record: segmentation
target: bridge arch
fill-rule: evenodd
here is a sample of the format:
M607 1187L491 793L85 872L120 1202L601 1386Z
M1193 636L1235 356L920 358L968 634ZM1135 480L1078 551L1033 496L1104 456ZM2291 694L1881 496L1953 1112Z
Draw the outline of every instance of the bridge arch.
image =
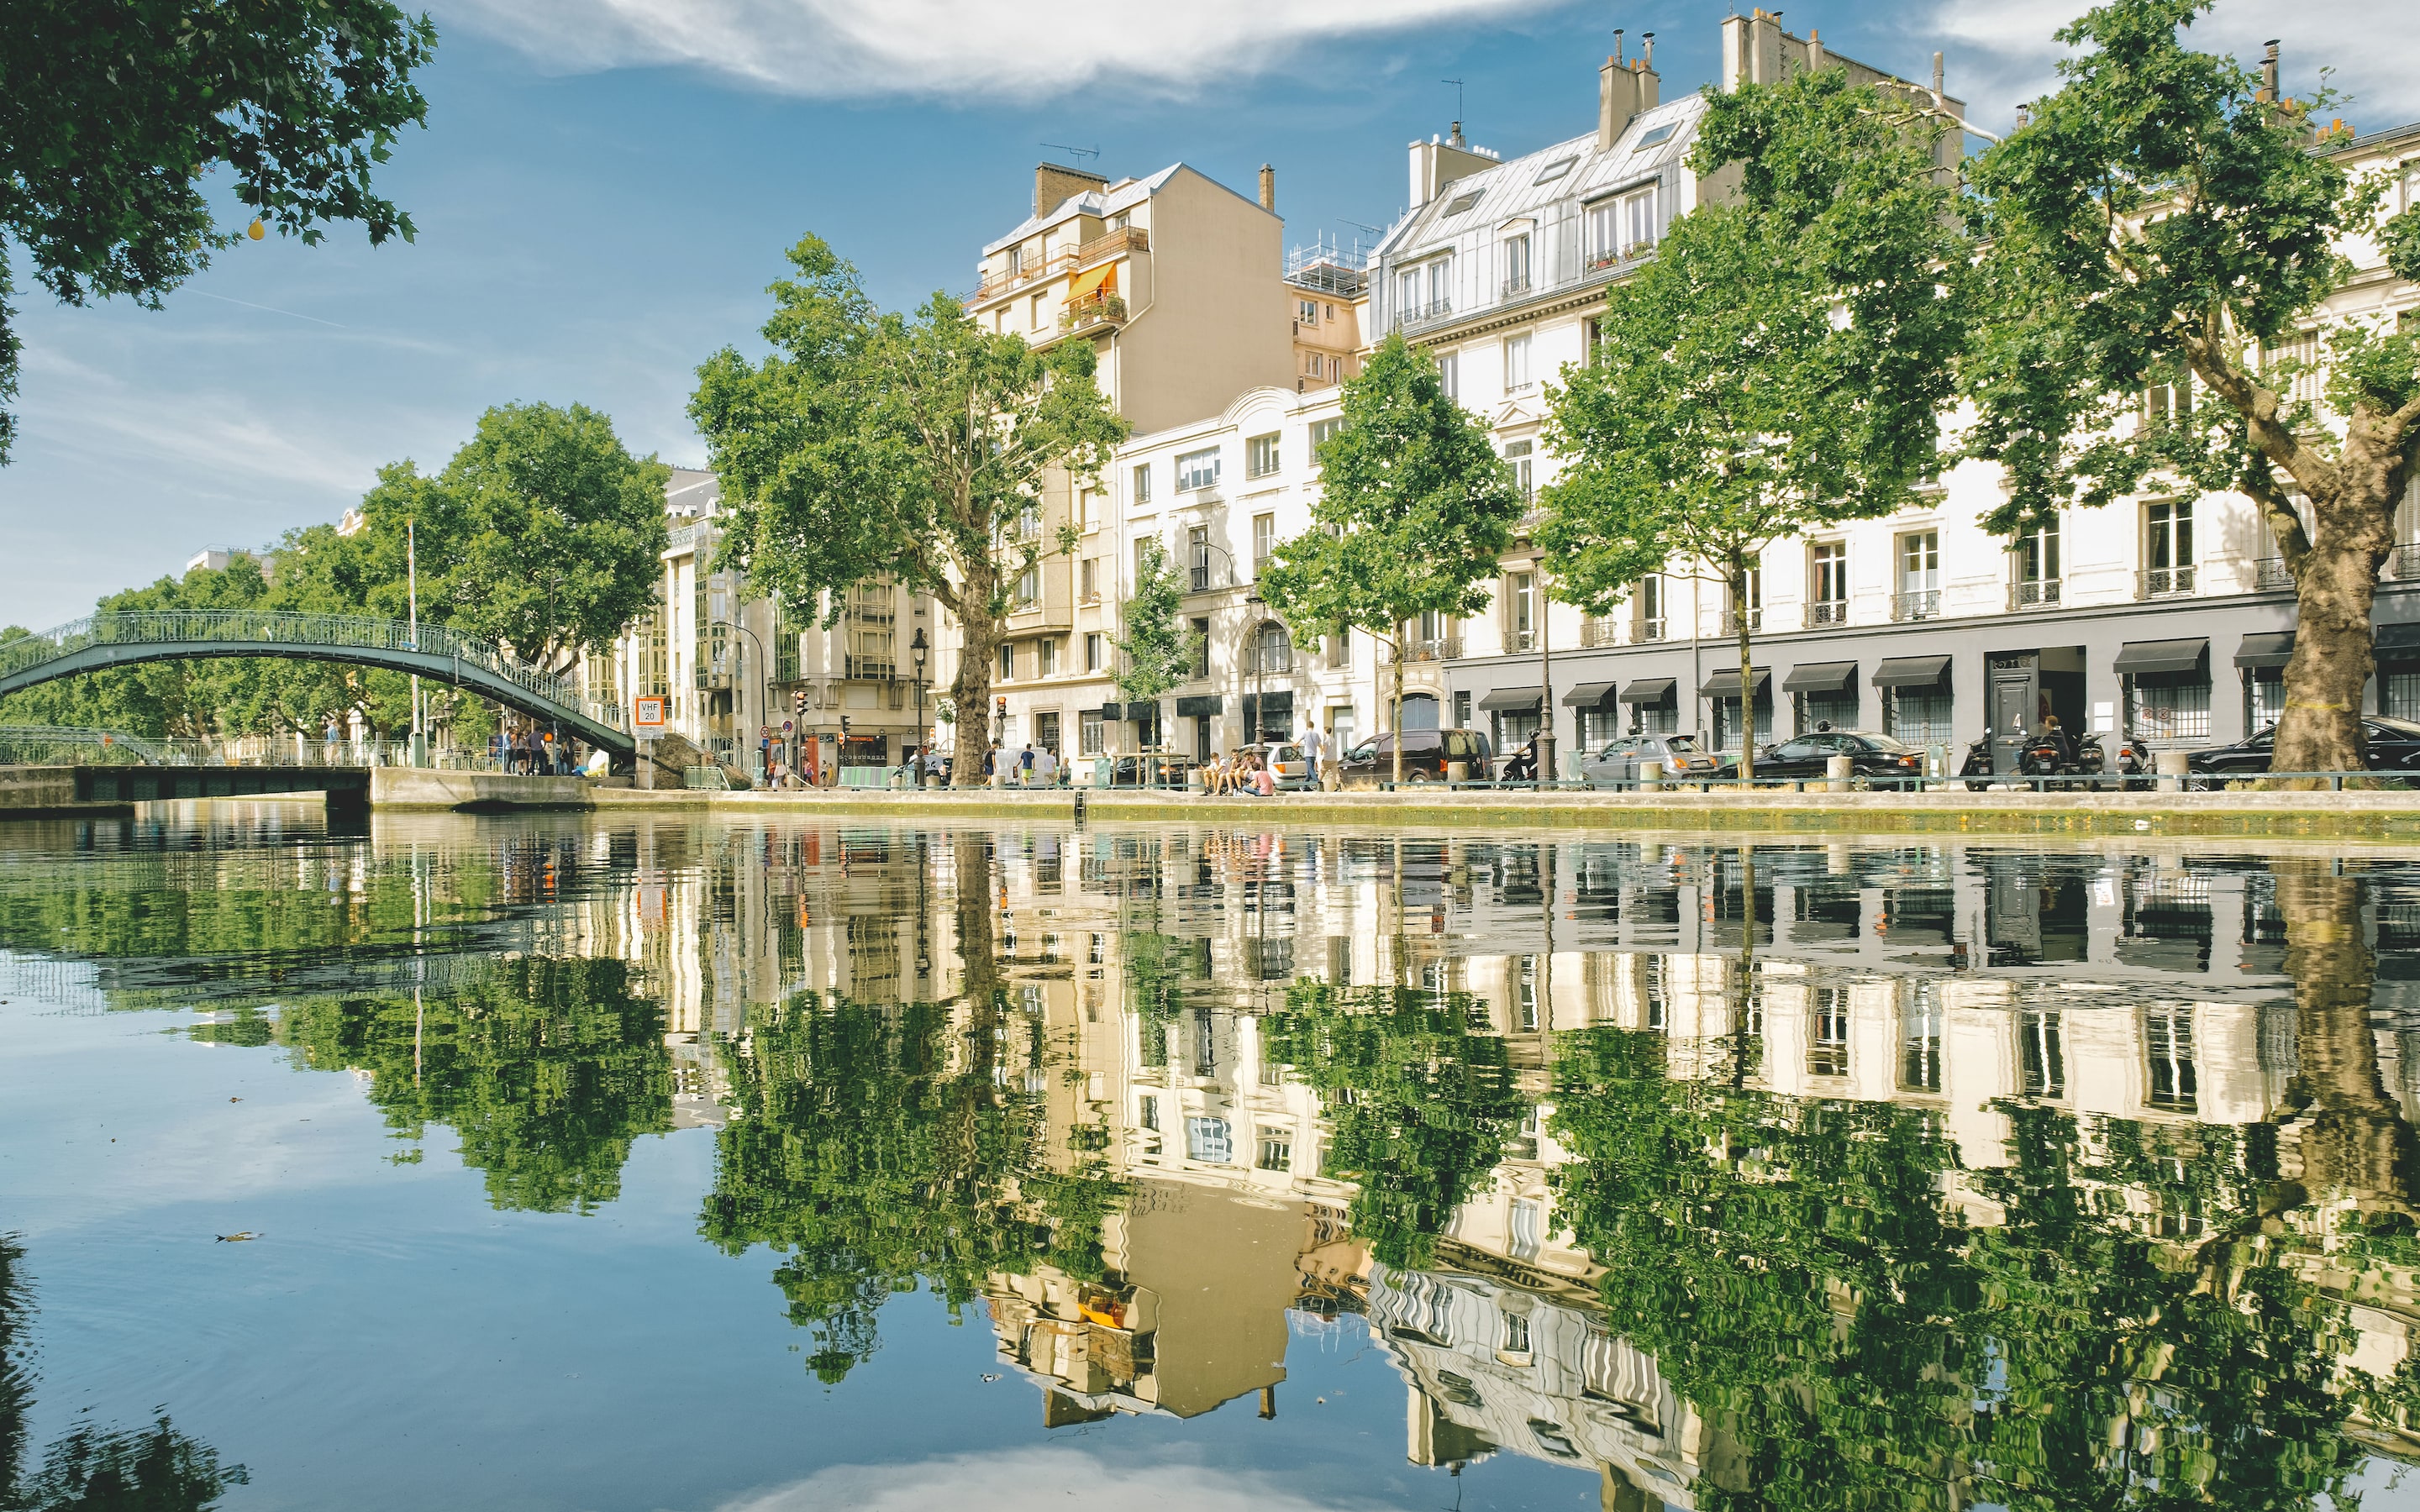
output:
M623 758L636 749L624 709L589 698L570 680L526 666L494 644L445 629L379 617L296 614L239 609L104 612L44 633L0 644L0 697L60 678L158 660L256 657L341 662L411 673L474 692L553 725L587 743Z

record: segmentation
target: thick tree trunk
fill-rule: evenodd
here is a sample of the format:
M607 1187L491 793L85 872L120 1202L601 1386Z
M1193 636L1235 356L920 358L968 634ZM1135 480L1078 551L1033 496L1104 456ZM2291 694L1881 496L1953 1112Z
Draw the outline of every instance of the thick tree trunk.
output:
M2412 1211L2415 1137L2385 1085L2370 1018L2377 962L2364 933L2362 879L2340 874L2337 863L2315 857L2270 862L2287 933L2286 973L2295 984L2298 1072L2287 1093L2296 1111L2283 1122L2292 1138L2281 1148L2283 1175L2302 1185L2304 1201L2348 1196L2366 1208L2382 1205Z
M2371 614L2379 574L2393 542L2393 514L2409 472L2396 425L2362 409L2351 418L2331 490L2311 488L2312 527L2310 544L2294 565L2297 593L2296 640L2285 675L2286 701L2273 752L2273 772L2354 771L2367 767L2362 717L2364 691L2374 669Z

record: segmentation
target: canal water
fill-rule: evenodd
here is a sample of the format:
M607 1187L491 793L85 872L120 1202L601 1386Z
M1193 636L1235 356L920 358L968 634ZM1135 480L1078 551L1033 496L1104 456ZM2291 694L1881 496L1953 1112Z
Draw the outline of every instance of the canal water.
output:
M2017 1508L2420 1506L2402 1468L2420 1449L2420 856L1900 839L1746 844L1687 837L1510 839L1274 827L917 828L814 822L383 816L345 834L302 806L214 804L121 821L0 826L0 1504L49 1508Z

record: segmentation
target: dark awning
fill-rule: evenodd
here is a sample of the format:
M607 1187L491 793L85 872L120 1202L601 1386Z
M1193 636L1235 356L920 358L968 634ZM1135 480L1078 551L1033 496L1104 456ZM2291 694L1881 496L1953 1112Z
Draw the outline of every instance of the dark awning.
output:
M2246 669L2281 669L2290 660L2295 640L2295 631L2245 634L2234 657L2236 667Z
M1177 717L1206 717L1219 716L1222 712L1221 695L1183 696L1176 699L1174 711Z
M1804 665L1794 667L1782 685L1784 693L1837 693L1852 691L1855 684L1857 662L1847 662Z
M1578 684L1567 691L1561 702L1564 706L1586 709L1600 708L1611 701L1619 684L1612 682Z
M1946 680L1952 662L1950 656L1931 656L1885 658L1878 666L1873 680L1877 687L1914 687L1937 686Z
M1497 689L1489 692L1479 701L1478 709L1484 711L1534 711L1542 704L1546 691L1543 686Z
M1294 695L1292 689L1265 690L1256 695L1249 692L1242 696L1247 723L1252 723L1255 708L1264 713L1292 714Z
M2124 643L2112 670L2121 674L2137 675L2194 671L2201 667L2207 655L2209 642L2207 637L2177 640Z
M1619 696L1620 702L1630 704L1661 704L1672 702L1677 687L1677 679L1669 678L1637 679L1623 687Z
M1158 707L1156 701L1145 702L1129 702L1123 705L1124 718L1130 720L1152 720L1157 718Z
M1736 700L1740 697L1739 687L1740 679L1739 671L1736 667L1714 671L1700 688L1700 697L1721 700ZM1757 695L1762 695L1770 679L1770 669L1751 668L1748 678Z
M1099 717L1106 722L1120 722L1125 717L1125 707L1123 703L1113 702L1103 705L1096 711Z
M2420 624L2389 624L2378 625L2375 631L2375 644L2380 649L2408 650L2420 647Z

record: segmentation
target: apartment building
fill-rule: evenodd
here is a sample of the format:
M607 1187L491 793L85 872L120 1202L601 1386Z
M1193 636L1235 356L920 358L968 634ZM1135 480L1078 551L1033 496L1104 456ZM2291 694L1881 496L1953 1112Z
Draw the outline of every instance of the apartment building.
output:
M1284 275L1294 343L1295 387L1299 393L1336 385L1359 373L1367 294L1367 255L1357 244L1349 249L1322 237L1310 244L1288 248Z
M1032 216L983 249L980 284L964 301L978 322L1041 347L1079 339L1094 345L1101 391L1139 432L1149 432L1224 410L1239 393L1292 384L1297 363L1288 318L1299 319L1286 272L1272 168L1262 168L1257 200L1245 197L1181 162L1141 178L1116 179L1048 163L1036 168ZM993 682L992 736L1011 751L1030 743L1069 758L1118 748L1118 719L1086 719L1116 705L1118 612L1131 584L1131 554L1121 546L1116 485L1108 478L1092 486L1063 475L1047 480L1039 501L1015 527L1018 538L1046 545L1042 559L1016 583ZM943 686L955 674L956 626L945 622L934 678ZM1332 333L1323 311L1321 340L1349 346L1357 328L1341 306ZM1080 542L1073 554L1054 549L1065 528Z
M1566 765L1624 733L1689 732L1722 750L1833 727L1880 730L1954 762L1964 744L1989 736L2000 769L2013 769L2022 735L2054 714L2071 730L2128 731L2157 749L2242 739L2277 717L2292 643L2294 595L2273 540L2249 500L2171 482L2100 510L2069 510L2013 544L1979 528L2004 496L1997 468L1973 462L1947 470L1895 517L1812 532L1770 549L1737 604L1714 577L1684 564L1637 584L1615 613L1594 618L1554 601L1550 567L1526 545L1508 555L1491 610L1423 640L1445 666L1446 722L1489 729L1502 748L1547 725ZM1431 347L1463 404L1489 417L1526 489L1550 483L1557 464L1537 440L1544 383L1588 354L1601 290L1651 253L1673 217L1723 193L1719 182L1698 183L1683 161L1702 102L1695 95L1665 105L1647 60L1612 59L1602 71L1599 131L1502 163L1455 139L1412 147L1413 209L1373 259L1373 319ZM2407 498L2377 612L2380 671L2367 699L2374 712L2420 718L2420 503ZM1790 67L1846 65L1859 81L1916 88L1784 31L1773 14L1725 20L1723 88L1776 78ZM2319 327L2352 318L2412 319L2420 290L2390 275L2376 246L2348 239L2355 277L2278 356L2317 356ZM2420 125L2359 138L2334 149L2354 172L2389 175L2388 213L2414 201ZM2142 421L2196 402L2192 379L2147 391ZM1756 639L1745 675L1735 647L1743 621Z
M822 741L822 761L876 768L895 763L908 747L920 744L919 671L926 672L923 706L929 723L933 603L923 595L877 580L845 590L835 623L826 627L827 603L799 609L749 592L743 574L714 565L727 519L720 510L720 480L708 471L675 468L666 488L669 534L658 600L610 649L590 655L585 665L587 687L624 704L639 695L667 698L667 729L742 770L761 771L768 755L790 764L807 737Z

